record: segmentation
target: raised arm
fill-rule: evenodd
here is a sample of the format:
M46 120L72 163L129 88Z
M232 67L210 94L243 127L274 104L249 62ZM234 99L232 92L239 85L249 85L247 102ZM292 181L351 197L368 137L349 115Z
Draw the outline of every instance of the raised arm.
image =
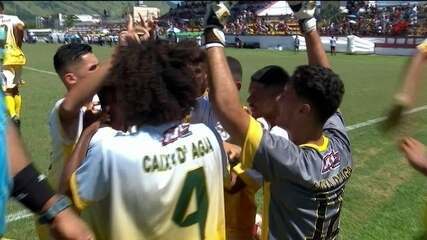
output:
M235 84L230 70L225 57L224 48L225 39L222 31L223 27L223 20L226 15L229 14L228 10L222 3L216 4L208 5L207 14L205 18L205 28L204 32L205 40L205 44L207 51L209 82L209 96L219 120L224 127L231 136L234 142L238 145L242 145L249 125L249 115L245 112L240 103L238 91Z
M383 126L385 131L392 129L397 126L400 122L403 111L413 106L414 104L421 80L422 71L425 66L427 62L427 40L420 44L417 48L417 52L412 58L409 65L401 87L397 92L394 97L394 102L392 107L388 115L387 120Z
M238 92L234 82L225 57L223 47L210 47L207 51L209 80L209 94L210 100L213 104L214 109L220 122L231 136L234 142L238 145L242 145L249 123L249 115L245 112L240 103Z
M401 102L409 107L413 105L417 94L417 90L419 87L421 80L421 75L423 68L427 62L427 40L419 45L416 53L411 60L410 64L407 70L407 72L400 89L397 93L395 97L397 101Z
M316 19L314 18L315 6L315 1L288 1L289 5L293 11L295 17L299 22L301 32L303 33L306 41L308 60L309 58L309 65L318 65L323 67L330 68L330 64L324 49L319 35L316 29Z
M77 169L85 158L89 145L90 141L100 126L100 121L95 121L83 131L71 155L67 161L67 163L64 167L63 171L61 175L61 179L58 192L62 194L67 194L65 195L71 196L69 189L70 185L69 184L71 176Z
M308 54L309 65L318 65L327 68L331 68L331 66L328 58L323 47L320 37L317 31L316 30L305 33L305 37L307 48L307 56Z

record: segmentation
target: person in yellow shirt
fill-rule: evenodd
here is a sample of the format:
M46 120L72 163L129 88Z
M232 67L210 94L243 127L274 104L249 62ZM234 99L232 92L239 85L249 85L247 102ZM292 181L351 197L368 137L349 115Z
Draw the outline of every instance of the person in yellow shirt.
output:
M22 103L22 99L19 90L19 86L23 83L21 77L23 64L24 66L26 62L26 58L21 48L22 46L24 31L24 23L16 16L4 14L4 6L2 2L0 2L0 43L1 41L0 47L3 54L2 61L3 65L2 74L2 87L5 94L5 101L7 110L11 118L18 128L20 127L20 122Z

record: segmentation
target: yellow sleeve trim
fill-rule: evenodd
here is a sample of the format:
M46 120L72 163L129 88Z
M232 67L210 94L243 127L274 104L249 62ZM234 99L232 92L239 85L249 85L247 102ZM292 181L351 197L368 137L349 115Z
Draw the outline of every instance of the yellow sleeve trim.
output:
M85 200L81 198L78 191L78 187L77 178L75 172L71 175L71 176L69 184L70 184L70 189L72 197L72 200L76 208L80 211L84 210L85 208L89 206L90 202Z
M299 146L302 147L307 147L312 148L318 151L319 152L325 152L328 148L329 142L329 138L325 137L327 136L322 135L323 140L323 144L322 145L310 144L303 144Z
M237 165L232 168L232 171L236 173L243 181L249 188L256 190L260 187L260 184L251 177L248 175L246 173L244 169L242 169L241 163L238 163Z
M241 165L242 169L252 168L253 159L257 151L263 135L263 129L260 123L257 121L252 117L250 117L250 120L248 128L243 146L242 150L241 161Z
M421 52L425 54L427 54L427 40L424 41L420 44L417 46L417 49Z

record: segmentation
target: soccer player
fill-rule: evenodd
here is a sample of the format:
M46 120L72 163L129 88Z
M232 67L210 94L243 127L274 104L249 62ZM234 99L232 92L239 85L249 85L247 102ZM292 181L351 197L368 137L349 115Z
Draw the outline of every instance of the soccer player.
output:
M79 91L73 87L80 81L88 77L97 70L99 62L97 58L92 52L92 48L85 44L71 43L62 46L58 49L54 57L54 65L55 69L67 90L66 96L56 102L49 116L49 131L52 142L52 160L49 172L50 181L53 186L58 187L60 177L63 167L65 159L67 159L83 128L83 117L87 109L92 109L93 105L90 99L87 99L83 102L77 102L73 97L72 91Z
M91 76L98 68L98 60L92 52L92 48L85 44L72 43L61 46L54 55L54 66L57 73L67 90L66 96L56 102L49 116L49 133L51 138L52 150L51 160L48 172L49 183L57 190L60 182L62 170L66 161L69 157L78 138L82 130L84 125L89 125L84 123L84 118L91 114L91 110L94 109L94 105L89 98L81 101L77 100L75 95L82 90L74 89L77 83ZM37 229L40 239L48 239L48 234L46 229L37 225Z
M2 82L2 86L5 96L6 107L9 115L18 128L20 127L20 120L22 104L22 99L19 90L19 86L23 83L21 77L23 64L24 66L26 62L26 58L21 48L24 34L24 24L17 16L7 15L4 14L4 6L2 2L0 2L0 49L2 57L3 68L2 70L4 77Z
M280 114L279 109L279 98L285 85L289 80L289 75L281 66L269 65L255 72L251 77L251 81L249 87L249 95L247 101L248 102L252 117L262 124L263 128L271 133L288 139L288 135L286 131L278 126L277 125L276 120ZM262 235L261 239L267 239L268 233L268 216L270 197L270 183L267 181L263 181L263 215L266 218L263 218L261 231Z
M306 38L309 64L297 68L284 88L280 98L280 115L276 123L288 131L290 140L281 137L264 130L261 125L241 108L237 91L233 85L232 77L224 56L224 39L221 33L222 25L219 17L210 21L204 31L208 58L210 93L218 118L228 132L242 147L241 163L243 168L253 168L261 173L266 181L271 181L271 196L269 216L269 239L335 239L339 231L339 219L343 196L343 191L352 170L352 163L349 139L341 115L337 110L344 94L344 86L339 77L332 71L316 29L316 21L313 17L315 5L314 1L307 2L289 3L299 21ZM217 4L207 16L210 20L214 14L224 12Z
M200 124L183 124L182 121L194 105L198 92L192 80L191 71L182 59L177 57L182 50L181 46L162 41L143 41L139 45L134 40L125 47L118 48L113 60L109 78L117 84L117 91L127 124L137 127L133 132L103 139L87 152L87 157L75 171L69 168L64 175L71 176L70 188L74 201L79 209L86 208L98 217L92 219L91 223L98 239L225 239L223 180L226 156L222 149L222 142L207 126ZM81 89L86 89L85 84L98 84L105 77L99 77L81 83Z

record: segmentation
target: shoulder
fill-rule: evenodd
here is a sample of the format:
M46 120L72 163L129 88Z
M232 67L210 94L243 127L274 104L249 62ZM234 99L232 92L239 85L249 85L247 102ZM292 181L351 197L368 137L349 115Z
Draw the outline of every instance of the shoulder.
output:
M98 130L92 137L90 141L90 145L96 144L97 142L108 139L117 135L120 131L114 129L108 126L104 127L102 127L98 129Z

